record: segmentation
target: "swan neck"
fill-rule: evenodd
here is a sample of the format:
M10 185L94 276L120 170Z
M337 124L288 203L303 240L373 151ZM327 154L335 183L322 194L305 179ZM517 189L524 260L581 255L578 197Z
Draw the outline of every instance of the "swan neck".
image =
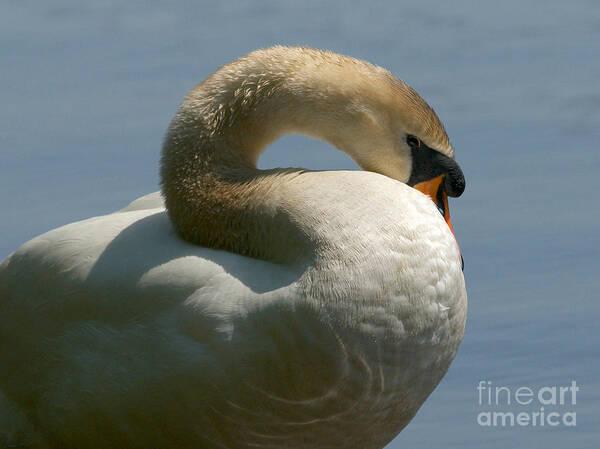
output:
M179 234L186 240L202 245L276 261L301 259L300 254L310 253L313 248L293 216L293 204L282 204L291 192L284 193L286 183L302 171L298 170L257 170L257 162L261 152L273 141L286 134L301 134L325 141L348 154L364 169L384 173L384 168L376 165L387 159L380 154L395 137L386 132L390 127L383 110L388 86L385 75L369 64L352 62L352 71L344 64L326 59L316 61L300 52L295 52L293 57L269 56L278 58L276 62L255 55L224 66L191 91L184 100L170 126L164 142L161 169L162 190L169 215ZM408 177L408 170L390 176ZM402 165L385 163L388 167Z
M362 168L370 169L368 158L363 153L365 148L384 145L377 142L386 140L389 136L382 137L380 131L381 114L377 111L378 106L369 103L370 95L364 92L369 81L357 76L349 77L346 72L337 69L303 72L297 66L295 71L267 73L255 80L244 77L229 82L224 88L220 85L220 95L211 88L210 78L193 91L181 108L183 115L189 116L185 123L199 119L198 125L205 130L211 141L213 151L225 154L231 152L238 156L227 159L227 163L232 163L237 159L255 169L261 152L274 141L285 135L296 134L308 136L328 143L352 157ZM192 101L199 96L201 101Z

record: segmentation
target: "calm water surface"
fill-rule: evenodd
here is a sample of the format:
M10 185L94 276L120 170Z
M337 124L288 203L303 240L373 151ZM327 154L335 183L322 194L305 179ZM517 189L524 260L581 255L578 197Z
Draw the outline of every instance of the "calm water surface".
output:
M470 304L468 328L458 356L446 377L409 426L388 448L447 448L532 449L597 448L600 440L600 395L598 337L600 247L598 185L600 169L600 3L593 1L424 2L420 1L322 2L306 1L204 2L114 1L4 1L0 6L0 129L0 259L37 234L66 223L115 210L140 195L157 189L157 164L163 132L185 92L220 65L256 48L277 44L300 44L331 49L383 65L415 87L437 110L448 131L468 180L465 196L451 202L454 227L463 252ZM261 167L300 166L315 169L356 168L350 159L326 145L305 138L287 137L274 144L261 158ZM507 404L506 389L489 403L486 387L506 386L513 393L522 386L536 394L545 387L569 386L573 380L578 386L575 405L569 392L563 405L541 404L536 396L530 405ZM529 416L529 425L483 426L477 423L496 410ZM542 413L559 413L559 425L531 425L532 413ZM575 411L576 426L567 426L561 419ZM552 401L551 387L542 393L542 399ZM480 402L477 386L482 381Z

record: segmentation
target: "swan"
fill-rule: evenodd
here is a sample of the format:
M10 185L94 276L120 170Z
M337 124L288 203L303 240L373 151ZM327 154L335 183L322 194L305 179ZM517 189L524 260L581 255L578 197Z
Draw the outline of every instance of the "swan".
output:
M310 48L280 46L256 51L220 68L187 94L165 134L160 168L161 192L142 197L120 211L63 226L26 242L0 265L0 440L4 447L53 448L382 448L406 426L445 374L464 335L467 299L459 249L451 228L447 197L461 195L466 184L446 132L435 112L413 89L386 70L357 59ZM348 154L365 171L312 171L295 168L259 170L256 164L262 150L279 137L292 132L320 139Z

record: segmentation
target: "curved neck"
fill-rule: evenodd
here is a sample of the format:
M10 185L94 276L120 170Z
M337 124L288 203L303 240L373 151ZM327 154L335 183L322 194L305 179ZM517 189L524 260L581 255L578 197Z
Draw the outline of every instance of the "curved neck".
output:
M383 173L397 167L389 176L408 179L410 167L400 164L390 164L383 155L387 150L392 156L395 137L385 111L386 98L390 94L385 71L352 59L352 72L337 60L317 60L300 53L294 57L281 58L276 62L259 58L243 58L222 68L190 92L180 107L170 127L164 142L161 170L163 193L169 214L179 234L187 240L205 246L224 249L251 256L280 261L298 258L298 254L306 252L311 244L289 214L289 207L281 207L281 186L298 174L298 170L256 170L258 156L267 145L284 134L298 133L323 140L349 154L362 168Z
M352 157L362 169L374 171L384 170L383 153L392 151L396 145L389 112L389 100L393 95L388 77L389 73L368 64L352 60L352 70L335 60L320 61L315 71L315 60L304 58L285 58L265 67L261 61L239 61L221 69L190 92L181 106L168 135L191 134L192 140L204 134L210 136L220 152L234 151L255 168L260 152L273 141L286 134L299 134L325 141Z

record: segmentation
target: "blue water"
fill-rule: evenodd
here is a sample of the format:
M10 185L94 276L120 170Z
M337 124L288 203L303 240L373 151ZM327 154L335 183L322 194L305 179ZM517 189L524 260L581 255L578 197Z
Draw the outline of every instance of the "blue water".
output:
M432 104L445 124L467 178L467 193L451 203L454 228L464 256L470 304L467 331L459 353L449 373L412 422L387 448L501 448L592 449L600 444L599 318L600 218L597 177L600 172L600 3L593 1L426 2L422 1L317 2L313 1L198 2L118 1L4 1L0 6L0 207L0 260L32 236L68 222L113 211L138 196L157 189L157 164L163 132L184 93L220 65L256 48L278 44L301 44L329 49L382 64L407 81ZM545 407L545 412L576 413L576 426L480 426L477 414L499 410L530 414L541 409L537 399L529 406L479 403L477 384L483 380L512 389L578 385L576 403ZM289 136L276 143L261 159L261 167L300 166L316 169L356 168L350 159L321 143Z

